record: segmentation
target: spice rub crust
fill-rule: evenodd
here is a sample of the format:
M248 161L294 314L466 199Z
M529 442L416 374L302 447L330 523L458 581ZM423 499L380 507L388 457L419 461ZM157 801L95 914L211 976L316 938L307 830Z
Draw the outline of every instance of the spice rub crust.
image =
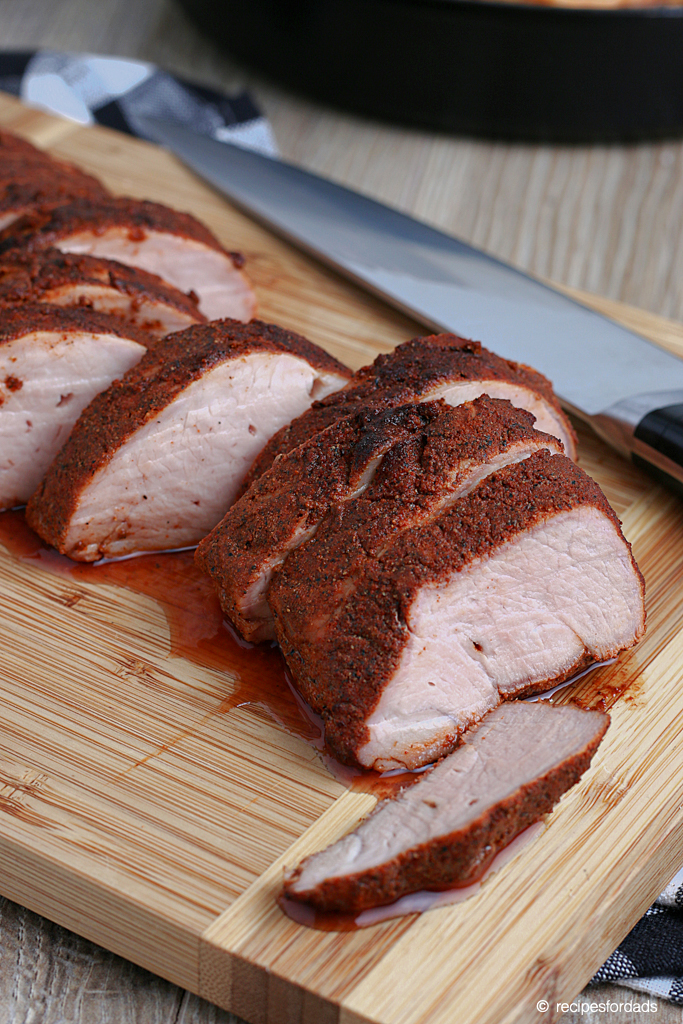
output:
M63 173L47 165L46 166L19 172L7 178L8 168L4 167L0 170L0 219L15 210L20 214L29 209L46 207L83 198L106 199L108 194L102 184L92 177L83 173Z
M393 352L381 355L371 364L358 370L346 388L313 405L307 412L275 434L253 465L244 482L243 492L269 467L277 456L286 453L343 416L351 414L359 405L389 408L428 399L432 390L450 382L496 380L520 385L540 395L553 409L563 424L571 449L566 452L571 457L575 457L576 437L570 422L563 412L548 380L535 370L509 360L505 360L484 348L480 342L447 333L415 338L397 347Z
M111 260L84 254L63 253L54 247L35 253L15 251L7 255L0 265L0 303L14 305L27 302L39 302L45 294L66 285L103 285L111 287L135 300L142 300L150 297L159 299L201 322L206 320L200 312L195 298L166 283L158 275Z
M91 229L97 234L104 233L109 227L122 226L128 231L132 241L143 241L148 231L175 234L203 244L222 253L226 252L211 231L190 214L176 211L162 204L122 197L96 201L85 198L53 209L36 211L23 217L0 233L0 254L16 247L32 252L56 245L61 239L78 231ZM244 259L240 253L229 252L235 268L243 267Z
M0 318L0 344L7 343L32 332L63 332L68 333L81 330L85 332L105 334L113 334L119 337L131 339L149 348L153 340L146 331L123 323L119 317L81 307L65 307L43 303L26 303L18 306L10 306L3 308Z

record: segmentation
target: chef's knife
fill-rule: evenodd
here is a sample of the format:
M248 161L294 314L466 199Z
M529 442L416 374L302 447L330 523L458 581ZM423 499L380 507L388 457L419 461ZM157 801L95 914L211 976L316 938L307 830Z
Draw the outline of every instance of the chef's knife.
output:
M238 206L282 236L431 328L476 339L503 357L531 365L551 379L564 406L588 422L607 441L678 491L683 493L683 361L517 269L404 214L290 164L194 132L170 123L142 117L140 125Z

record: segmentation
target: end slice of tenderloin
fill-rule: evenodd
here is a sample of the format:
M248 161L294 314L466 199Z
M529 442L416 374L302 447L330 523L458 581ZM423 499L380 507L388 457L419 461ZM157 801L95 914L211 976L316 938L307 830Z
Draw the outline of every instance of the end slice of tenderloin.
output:
M105 200L110 194L99 180L71 164L57 159L22 139L4 132L0 138L0 231L19 218L42 207L46 208L81 198Z
M454 406L470 401L482 394L509 401L516 407L527 410L536 416L536 428L560 439L568 456L574 460L576 453L576 436L570 421L561 408L549 381L530 367L503 359L486 349L477 341L469 341L450 333L415 338L399 346L390 353L381 355L371 364L356 372L345 389L323 401L315 403L307 412L277 433L258 457L245 480L245 490L281 455L285 454L334 422L362 407L391 408L411 403L442 399Z
M274 638L273 618L266 601L273 573L293 551L312 537L329 509L344 502L366 511L374 534L386 541L400 530L434 515L501 466L523 459L542 448L561 453L560 441L533 429L534 416L505 402L483 397L454 408L441 401L380 411L363 409L336 422L278 460L248 490L197 548L196 563L213 578L224 613L246 639L256 642ZM337 509L328 519L336 538ZM338 569L343 552L327 563Z
M27 521L42 537L69 557L84 561L194 545L219 521L233 500L245 472L258 450L273 433L317 397L340 387L351 373L324 351L296 334L256 321L246 324L226 320L195 326L165 338L135 368L96 398L82 415L28 507Z
M377 536L367 524L358 532L351 504L336 511L334 544L324 522L311 540L292 554L273 579L268 600L275 617L276 633L297 688L324 721L327 744L340 760L382 770L428 764L453 748L461 734L503 700L543 692L593 662L604 661L636 643L644 631L643 581L616 517L596 483L567 458L542 450L489 476L434 519L398 533L388 544L379 518Z
M545 815L585 772L609 724L609 716L597 711L584 711L572 705L556 706L541 701L534 703L514 702L495 709L463 737L463 745L395 799L384 801L352 832L328 848L306 858L297 868L285 873L284 895L310 904L322 911L360 911L374 906L390 904L409 893L424 890L441 890L475 881L493 857L519 833Z
M65 252L103 257L159 275L163 280L184 292L194 292L198 297L200 310L209 319L228 317L247 322L253 316L256 300L248 280L241 270L244 261L240 254L226 251L211 232L190 214L177 212L161 204L127 198L114 198L103 201L82 200L23 217L0 234L0 254L16 248L33 253L51 246Z
M53 247L38 253L11 252L0 264L0 305L15 305L40 302L63 306L89 308L118 317L157 338L206 320L194 298L167 284L157 275L113 261L86 255L66 254Z
M150 340L149 335L125 324L119 319L89 310L69 309L43 304L25 304L19 307L0 310L0 509L25 503L37 487L81 412L94 396L142 359Z
M109 194L102 184L90 175L58 164L46 164L24 166L18 161L12 161L9 167L7 161L0 168L0 230L4 229L22 217L39 209L44 210L79 199L106 200Z

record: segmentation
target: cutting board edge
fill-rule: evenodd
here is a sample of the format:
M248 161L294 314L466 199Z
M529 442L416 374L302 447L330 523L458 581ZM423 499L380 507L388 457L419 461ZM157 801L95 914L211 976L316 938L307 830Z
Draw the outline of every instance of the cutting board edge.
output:
M534 986L529 988L525 1004L519 1005L504 1017L497 1016L473 1018L479 1024L526 1024L539 1020L535 1004L542 997L552 1003L571 1001L582 989L652 903L652 894L660 892L683 861L683 806L679 806L678 815L659 837L655 854L628 878L632 892L626 913L621 890L606 901L591 921L591 943L586 943L583 935L576 935L570 949L562 948L562 964L546 960ZM213 925L199 938L199 995L225 1010L241 1016L251 1024L301 1024L304 996L312 1009L311 999L315 1000L320 1019L341 1024L385 1024L385 1016L365 1015L352 1005L354 990L338 1000L312 992L282 976L269 966L253 962L241 956L238 951L206 939ZM373 972L382 970L381 960L362 980L371 983ZM567 932L571 932L574 921L568 921ZM288 1009L283 1014L283 1000ZM556 940L559 947L563 935ZM643 845L650 842L643 837ZM556 1019L556 1015L542 1019Z
M23 839L0 834L0 893L5 897L65 928L154 973L199 995L199 950L201 933L153 911L125 893L109 891L96 881L43 851L38 852L32 847L30 833ZM38 882L44 878L48 868L51 890ZM126 927L121 919L125 910Z
M639 773L619 744L611 749L609 731L606 750L601 749L579 784L565 796L555 815L564 816L572 835L571 814L578 814L579 827L589 828L588 815L584 818L583 804L598 813L590 831L599 827L605 812L642 825L636 834L629 828L623 860L631 864L626 874L611 878L592 908L587 922L584 900L577 897L570 914L561 920L561 931L535 951L536 960L522 979L509 978L504 997L523 1010L509 1014L509 1024L533 1019L536 1000L571 1001L651 904L683 860L683 807L678 793L658 793L658 812L647 822L638 814L643 792L630 788L633 775ZM339 800L217 919L204 931L200 943L200 995L257 1024L300 1024L296 1008L290 1017L269 1008L281 1004L283 987L287 987L295 1008L303 980L284 977L279 964L283 950L296 948L297 938L290 923L277 914L274 899L284 864L297 863L304 855L327 844L348 830L362 809L350 793ZM644 730L633 731L633 720L648 712L648 747L656 738L674 735L676 716L661 680L672 684L683 647L681 636L676 633L642 670L647 680L635 699L614 707L615 729L632 731L634 749L640 746ZM316 994L328 1006L357 1015L358 1020L376 1020L382 1024L399 1024L398 1016L363 1014L363 990L372 989L383 968L384 954L358 977L358 986L336 999ZM469 1017L461 1003L458 1017L470 1024L502 1024L502 1007L497 1004L491 1016L476 1011ZM273 934L272 922L277 921L281 947L261 939L259 934ZM664 770L670 743L661 741L659 755ZM303 952L314 962L318 952L300 944ZM547 836L555 826L558 841L560 825L551 819ZM323 818L330 819L325 830L319 827ZM508 879L511 883L515 867L510 864ZM490 881L505 880L504 871ZM516 999L512 990L518 982L520 990ZM409 927L400 936L407 943ZM278 989L278 1003L273 996L273 985ZM385 955L390 958L396 948L392 946ZM471 994L460 989L461 1000ZM425 1010L424 1020L433 1020Z

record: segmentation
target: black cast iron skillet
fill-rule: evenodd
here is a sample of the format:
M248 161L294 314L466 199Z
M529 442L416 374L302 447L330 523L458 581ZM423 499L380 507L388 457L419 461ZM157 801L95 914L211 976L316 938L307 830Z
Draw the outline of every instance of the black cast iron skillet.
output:
M586 142L676 136L683 133L683 7L600 9L567 9L535 4L513 4L472 0L181 0L182 6L205 32L239 59L282 84L339 107L409 125L505 139Z

